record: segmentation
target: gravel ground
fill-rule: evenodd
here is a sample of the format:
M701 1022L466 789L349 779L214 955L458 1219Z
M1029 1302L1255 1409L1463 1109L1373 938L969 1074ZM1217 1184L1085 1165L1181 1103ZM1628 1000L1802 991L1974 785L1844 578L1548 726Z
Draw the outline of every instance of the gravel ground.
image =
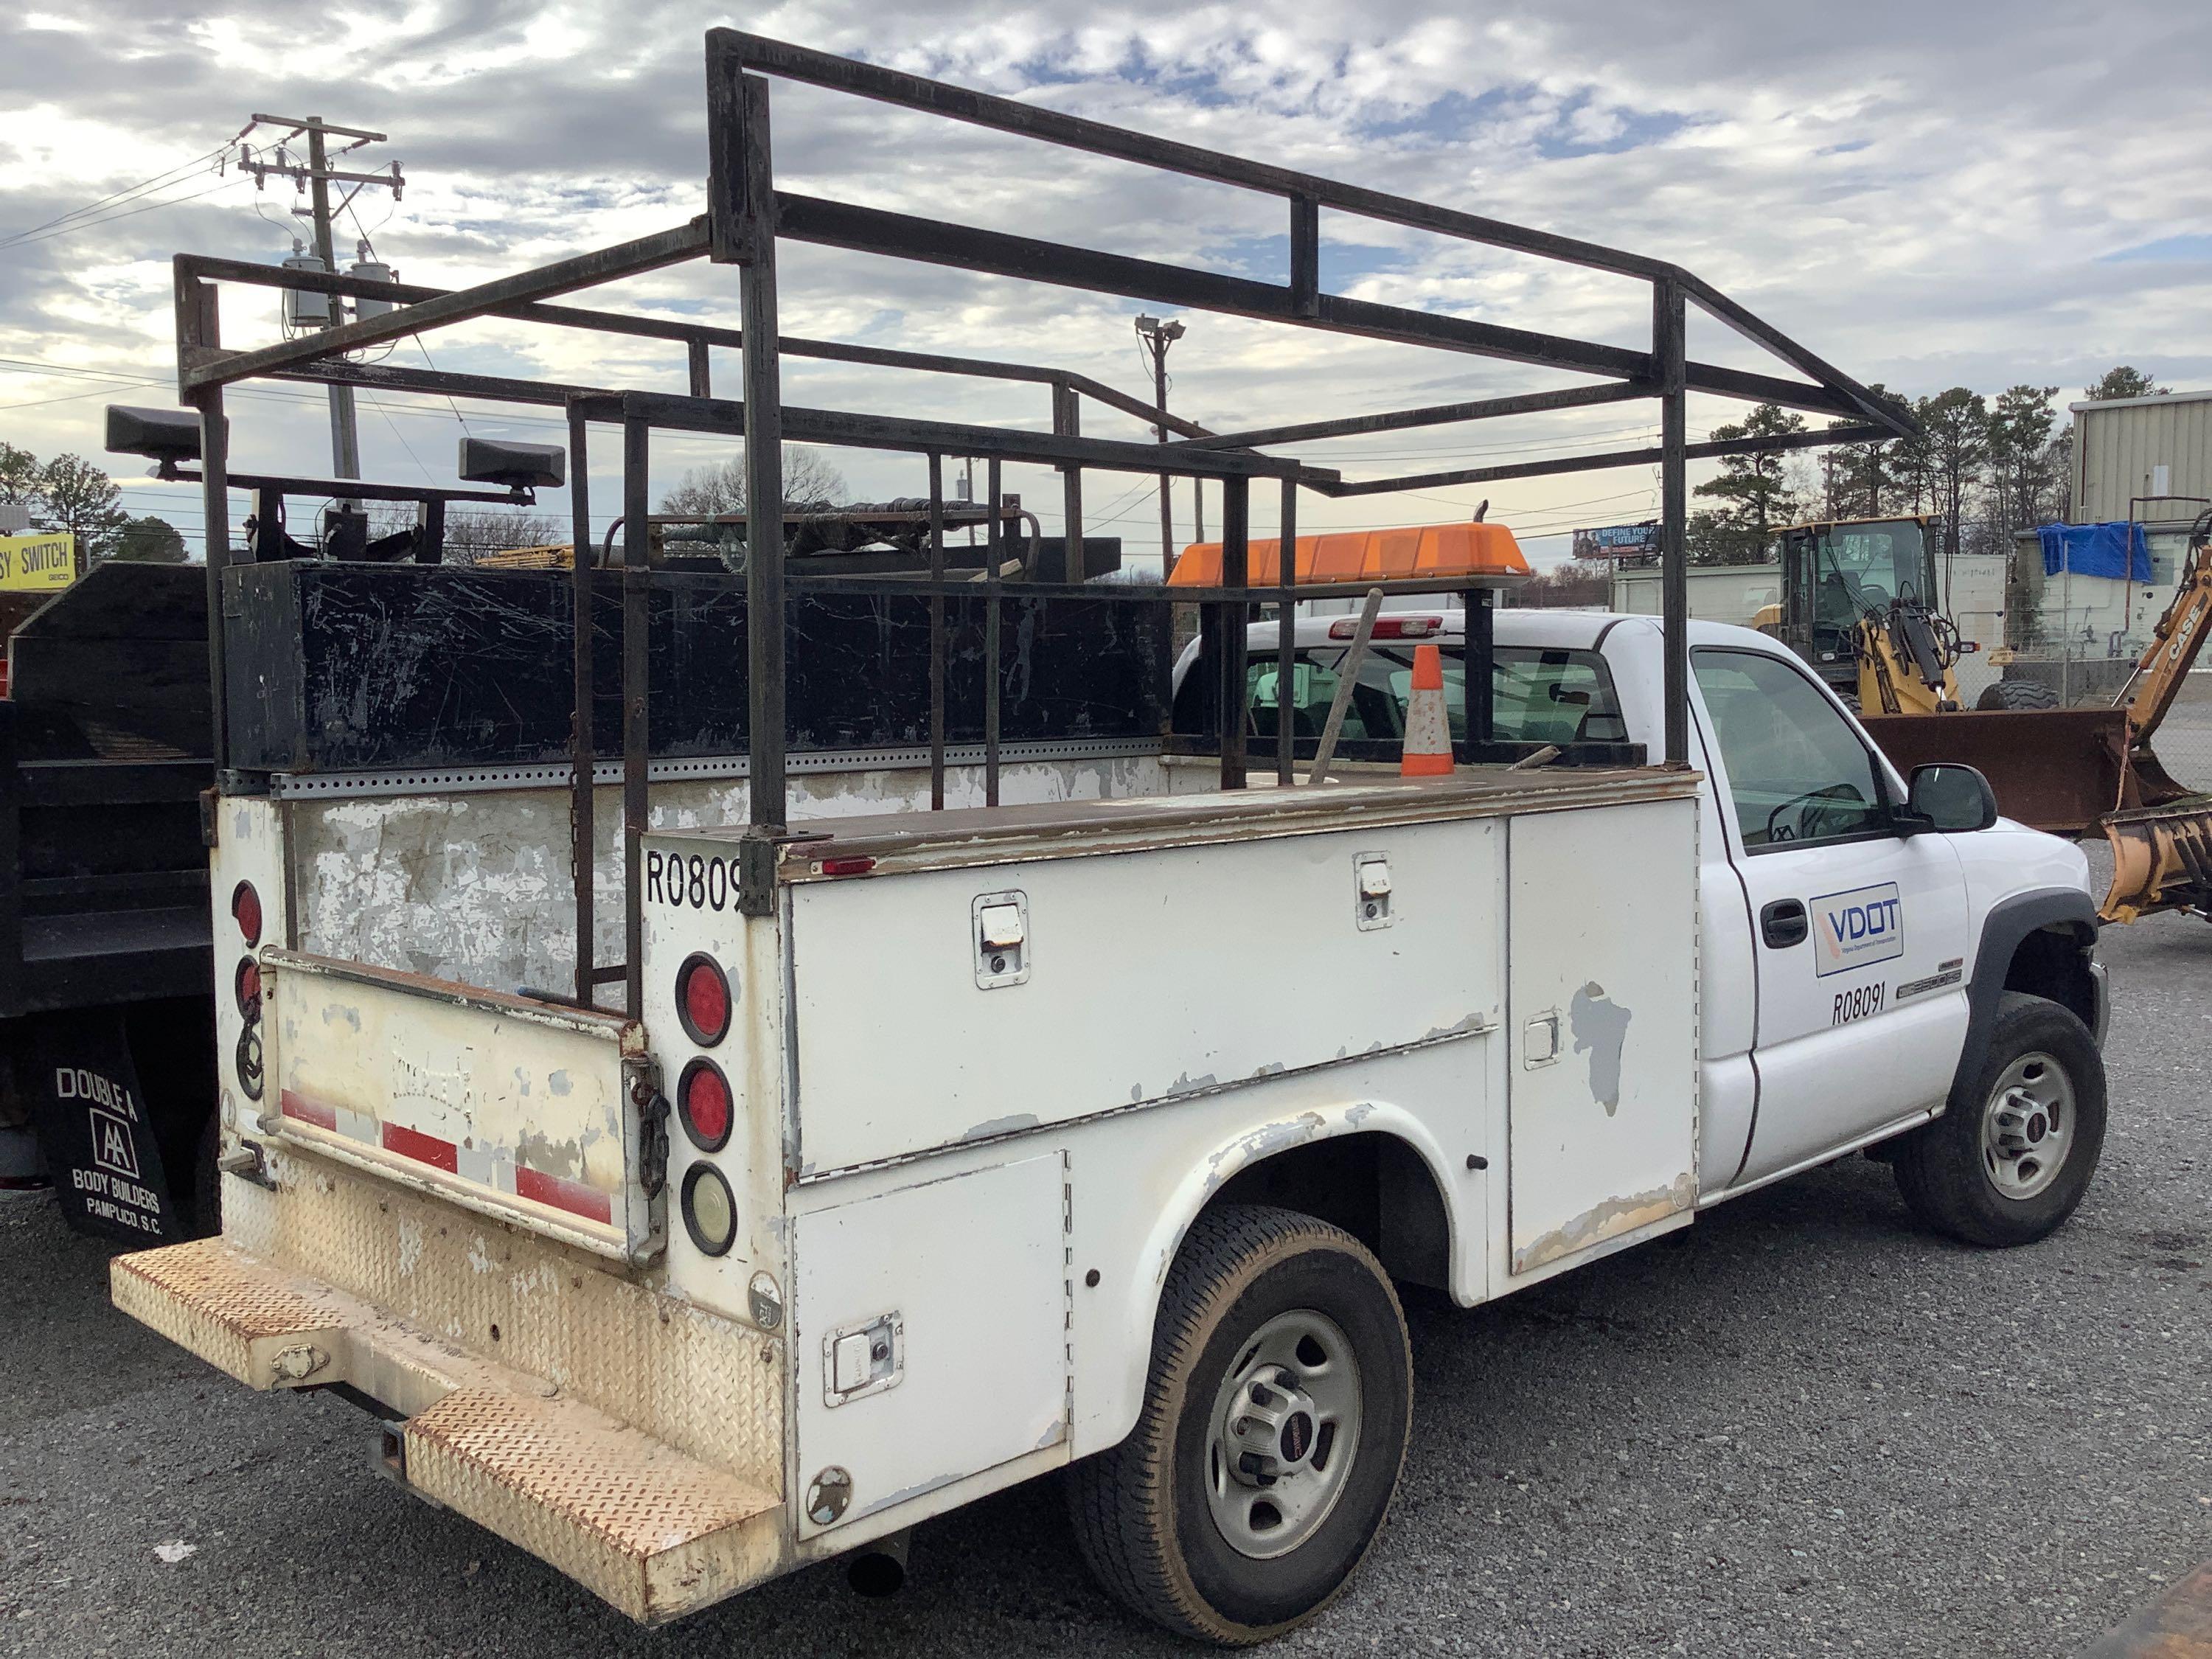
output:
M2106 935L2117 1006L2109 1051L2114 1114L2102 1172L2073 1223L2039 1248L1996 1255L1938 1243L1911 1227L1882 1167L1858 1158L1724 1206L1685 1233L1469 1315L1431 1301L1411 1308L1419 1390L1413 1448L1395 1517L1362 1574L1328 1615L1273 1650L1282 1654L1426 1651L1526 1656L1866 1654L2018 1659L2070 1654L2212 1552L2212 1134L2204 1093L2212 930L2169 916ZM50 1655L340 1655L1112 1654L1190 1651L1127 1620L1076 1563L1053 1481L1015 1490L933 1525L917 1536L909 1589L890 1603L856 1601L835 1567L812 1569L660 1633L641 1632L531 1558L371 1474L368 1420L333 1399L249 1395L106 1308L105 1247L66 1233L40 1197L0 1198L0 1652ZM171 1565L155 1550L172 1540L196 1550Z

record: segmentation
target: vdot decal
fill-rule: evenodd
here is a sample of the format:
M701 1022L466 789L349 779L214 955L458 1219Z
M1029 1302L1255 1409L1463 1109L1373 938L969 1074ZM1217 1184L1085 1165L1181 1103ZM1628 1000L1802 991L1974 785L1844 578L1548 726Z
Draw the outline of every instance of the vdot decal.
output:
M1815 947L1816 976L1825 976L1900 957L1904 951L1904 933L1898 887L1893 883L1819 896L1811 901Z

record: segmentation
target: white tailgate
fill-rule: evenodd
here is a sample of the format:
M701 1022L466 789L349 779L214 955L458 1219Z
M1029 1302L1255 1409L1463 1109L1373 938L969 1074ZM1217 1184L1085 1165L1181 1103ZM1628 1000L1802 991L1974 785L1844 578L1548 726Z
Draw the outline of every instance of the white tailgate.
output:
M641 1030L627 1019L301 953L266 948L259 953L267 1020L262 1126L328 1156L608 1256L638 1260L658 1245L655 1210L639 1184L639 1114L628 1106L624 1059L643 1053Z

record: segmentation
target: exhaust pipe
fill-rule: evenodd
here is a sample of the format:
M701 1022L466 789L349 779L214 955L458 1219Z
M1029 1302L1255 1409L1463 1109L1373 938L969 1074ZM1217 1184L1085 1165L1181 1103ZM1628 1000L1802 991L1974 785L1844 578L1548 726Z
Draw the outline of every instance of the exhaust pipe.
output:
M856 1595L872 1599L884 1599L896 1595L906 1581L911 1529L902 1529L866 1545L852 1557L848 1570L848 1585Z

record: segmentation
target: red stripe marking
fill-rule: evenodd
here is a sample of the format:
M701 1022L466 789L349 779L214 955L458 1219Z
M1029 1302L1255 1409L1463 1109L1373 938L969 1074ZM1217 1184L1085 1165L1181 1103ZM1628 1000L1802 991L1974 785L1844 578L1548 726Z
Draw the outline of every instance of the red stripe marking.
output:
M328 1131L336 1132L337 1126L336 1108L305 1098L292 1091L285 1090L280 1093L280 1108L282 1115Z
M457 1147L452 1143L387 1121L380 1126L383 1149L451 1173L457 1172Z
M607 1194L583 1183L542 1173L518 1164L515 1172L517 1196L570 1212L601 1224L611 1224L611 1200Z

